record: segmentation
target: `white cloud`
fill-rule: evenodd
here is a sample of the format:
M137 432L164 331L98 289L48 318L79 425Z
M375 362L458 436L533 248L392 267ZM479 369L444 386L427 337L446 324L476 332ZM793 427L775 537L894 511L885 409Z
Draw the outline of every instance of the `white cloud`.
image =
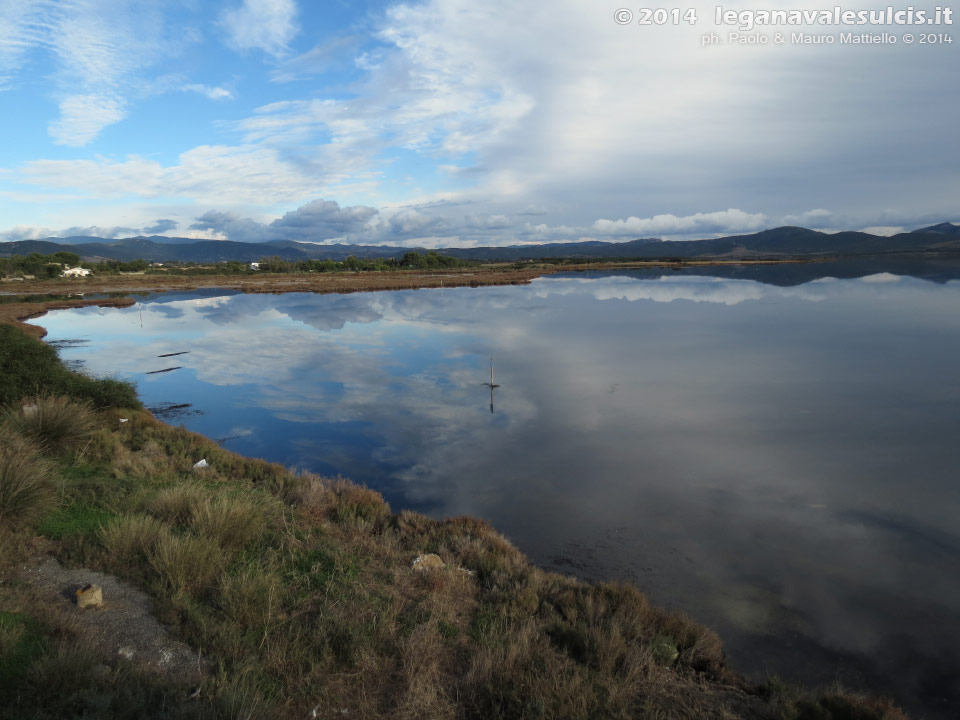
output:
M668 235L700 233L710 234L760 230L767 224L768 218L761 213L750 213L732 208L727 210L708 213L701 213L680 217L670 214L659 215L649 218L630 217L624 220L611 220L601 219L594 222L592 228L597 234L612 236L657 235L663 234Z
M28 20L33 11L27 2L5 2L0 5L0 91L8 90L22 62L23 57L27 50L36 40L36 34L32 25Z
M800 213L788 215L783 218L782 224L786 225L799 226L816 229L831 228L835 226L838 220L833 212L822 208L817 208Z
M880 236L889 237L905 231L904 226L873 226L862 228L861 232L867 233Z
M23 183L54 188L74 188L84 191L92 198L120 198L134 195L145 198L182 197L201 204L248 204L259 205L289 202L294 199L320 194L324 181L336 178L311 172L284 159L279 152L271 148L246 145L242 146L199 146L181 154L176 165L165 166L156 161L133 155L121 161L102 157L79 160L40 160L27 163L21 172Z
M297 14L297 6L293 0L244 0L241 6L224 11L221 18L222 25L228 34L228 43L239 50L260 49L274 56L286 54L290 42L299 30L296 22Z
M182 90L188 92L194 92L203 95L212 100L223 100L234 99L233 92L225 88L200 84L192 83L183 86Z
M81 147L87 144L97 136L103 128L118 122L125 117L126 111L123 102L116 98L100 95L75 95L66 98L59 104L60 118L49 127L49 133L56 143L73 147Z
M57 144L80 147L94 140L102 129L123 119L129 98L143 93L149 82L143 75L144 71L182 44L184 33L168 36L166 20L160 9L148 7L134 0L73 0L69 2L4 2L0 8L0 89L11 86L35 53L46 53L54 62L54 72L48 76L52 93L59 105L60 115L47 129Z

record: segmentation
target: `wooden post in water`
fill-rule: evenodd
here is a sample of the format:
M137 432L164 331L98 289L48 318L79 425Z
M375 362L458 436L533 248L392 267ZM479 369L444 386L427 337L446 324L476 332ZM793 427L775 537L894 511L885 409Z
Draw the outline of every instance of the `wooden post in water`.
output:
M494 365L493 358L491 355L490 364L490 382L486 383L490 388L490 409L491 415L494 411L494 389L500 386L494 383Z

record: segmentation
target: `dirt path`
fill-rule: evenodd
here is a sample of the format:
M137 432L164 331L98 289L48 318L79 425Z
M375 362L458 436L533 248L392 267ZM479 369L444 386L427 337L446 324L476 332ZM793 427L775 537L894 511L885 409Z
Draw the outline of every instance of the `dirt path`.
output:
M55 559L48 557L21 570L15 577L34 591L42 601L52 604L76 623L75 627L82 637L98 648L108 662L124 660L178 682L198 684L207 669L208 663L193 649L172 637L167 629L153 616L154 602L148 595L113 576L81 568L69 569L62 567ZM103 603L101 607L81 609L76 605L75 591L89 584L99 585L102 589Z

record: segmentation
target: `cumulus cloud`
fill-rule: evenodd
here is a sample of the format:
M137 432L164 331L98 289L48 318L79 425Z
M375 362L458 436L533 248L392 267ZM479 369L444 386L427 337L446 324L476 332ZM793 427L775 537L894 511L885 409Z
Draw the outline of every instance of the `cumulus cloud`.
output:
M178 227L178 222L171 219L158 219L151 225L143 228L143 232L147 234L162 234Z
M782 221L782 225L790 225L806 227L816 229L835 227L840 219L836 217L834 213L826 209L818 208L796 214L786 215Z
M244 242L265 242L275 238L270 235L267 226L250 218L245 218L233 213L211 210L196 218L196 222L189 227L193 230L211 231L225 237L230 240Z
M158 219L151 225L139 228L128 226L102 226L98 225L72 226L55 230L46 227L26 226L16 226L0 233L0 242L54 238L79 237L86 237L112 239L143 235L163 234L177 227L178 222L168 219Z
M274 56L286 54L290 42L299 30L296 22L297 8L294 0L244 0L240 6L224 11L221 17L221 23L227 34L227 41L233 47L241 50L260 49Z
M357 208L388 197L391 203L346 232L370 241L453 238L460 244L631 238L650 235L681 237L746 232L781 223L825 229L916 226L912 218L946 219L960 190L948 119L956 115L957 96L930 92L943 77L922 53L905 54L894 63L885 48L822 48L813 64L803 48L758 49L751 54L718 49L705 64L696 27L666 26L639 42L639 28L619 26L588 2L561 0L545 5L499 1L427 0L408 4L392 3L308 50L297 46L298 20L295 0L229 0L225 12L213 11L230 47L267 52L269 80L288 81L348 67L337 87L289 85L279 101L263 104L244 117L224 117L217 129L237 138L184 150L176 161L145 155L83 157L77 160L35 160L15 169L13 182L45 189L77 188L93 199L162 198L217 211L246 206L255 217L300 205L312 197L348 197ZM47 53L55 62L53 97L62 110L49 131L58 142L74 146L91 142L111 123L133 116L135 88L143 87L152 63L173 46L163 7L146 13L134 0L73 0L69 3L3 3L0 9L0 89L21 72L32 51ZM149 92L183 91L222 101L232 96L231 86L172 75ZM334 225L304 219L312 237L333 237ZM812 122L814 115L841 119L831 123ZM743 0L744 7L762 7L762 0ZM429 205L440 198L451 201L444 209ZM902 100L892 108L884 99L893 94ZM898 143L878 144L877 138L898 137ZM453 206L470 204L469 217ZM918 115L909 109L922 105L930 111Z
M337 202L318 199L306 204L293 211L287 213L270 224L270 228L290 239L321 240L348 235L362 230L366 225L378 212L376 208L365 206L341 207Z
M359 237L365 229L368 222L378 214L378 209L365 206L341 207L337 202L317 199L287 213L270 223L263 223L234 213L211 210L198 217L190 229L214 232L231 240L245 242L265 242L282 239L312 242L320 242L334 238Z

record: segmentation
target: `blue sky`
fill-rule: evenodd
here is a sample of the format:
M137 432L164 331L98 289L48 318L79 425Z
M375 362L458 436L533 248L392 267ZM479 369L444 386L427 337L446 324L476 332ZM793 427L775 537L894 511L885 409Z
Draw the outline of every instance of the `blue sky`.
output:
M88 234L112 238L154 233L247 241L281 239L436 246L662 237L685 239L795 223L827 230L875 228L879 233L960 218L960 149L954 123L960 109L960 35L953 44L737 46L714 22L714 4L696 2L698 24L647 26L613 21L623 2L504 0L427 0L416 3L278 0L126 2L122 0L0 0L0 117L5 137L0 162L0 240ZM853 31L901 34L916 28L867 27ZM725 40L722 46L703 47L702 37L713 31ZM823 9L826 0L797 0L796 8ZM763 9L773 4L741 0L735 9ZM834 35L851 28L788 28ZM884 2L865 0L853 10L887 6ZM952 35L952 23L923 29Z

